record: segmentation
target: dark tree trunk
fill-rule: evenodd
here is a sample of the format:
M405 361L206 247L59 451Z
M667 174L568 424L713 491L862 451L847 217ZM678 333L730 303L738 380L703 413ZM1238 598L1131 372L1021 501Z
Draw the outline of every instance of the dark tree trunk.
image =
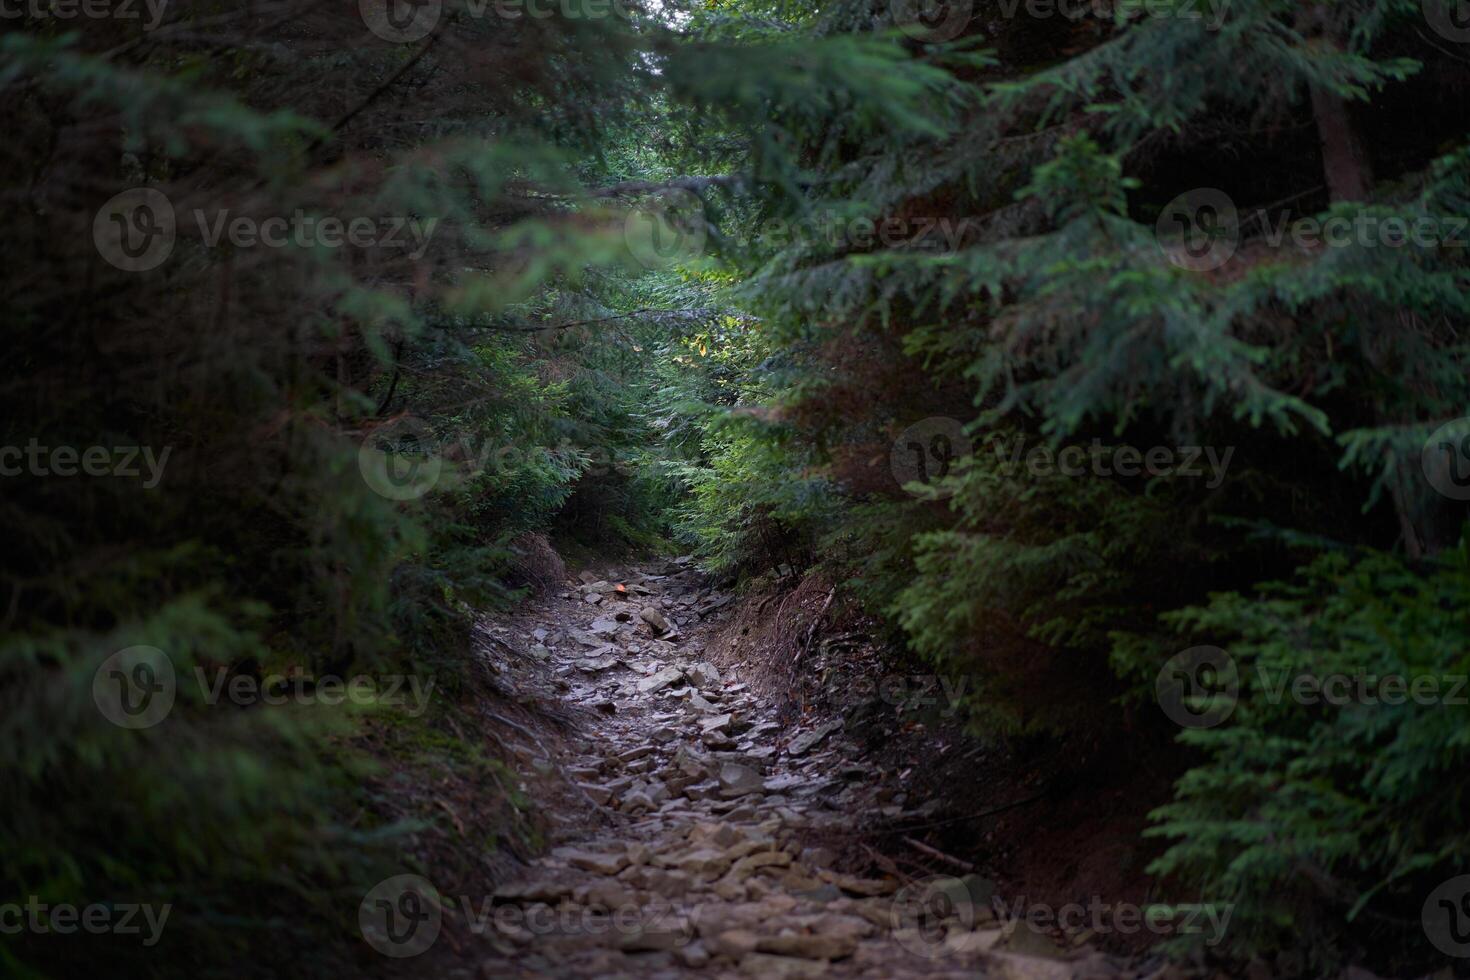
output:
M1372 185L1372 169L1361 139L1346 103L1340 95L1321 88L1314 88L1311 94L1313 113L1321 141L1324 174L1332 202L1366 200Z

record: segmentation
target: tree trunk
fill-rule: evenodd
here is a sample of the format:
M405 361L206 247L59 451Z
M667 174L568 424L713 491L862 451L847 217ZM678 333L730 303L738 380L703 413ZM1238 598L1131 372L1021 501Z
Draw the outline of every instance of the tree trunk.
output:
M1345 102L1340 95L1321 88L1313 88L1311 94L1313 113L1321 141L1323 166L1331 201L1358 201L1366 199L1372 184L1371 166L1359 135Z
M1311 92L1312 110L1320 138L1324 176L1331 201L1362 201L1368 198L1373 181L1371 164L1359 132L1344 99L1337 93L1315 86ZM1388 493L1396 515L1405 552L1411 560L1419 560L1425 552L1437 550L1433 537L1423 532L1427 517L1423 500L1414 500L1404 473L1405 460L1395 458L1392 464L1395 470L1387 482ZM1365 337L1364 350L1373 365L1372 344ZM1379 412L1374 414L1379 425L1389 424L1390 420ZM1333 46L1340 50L1340 46L1334 39Z

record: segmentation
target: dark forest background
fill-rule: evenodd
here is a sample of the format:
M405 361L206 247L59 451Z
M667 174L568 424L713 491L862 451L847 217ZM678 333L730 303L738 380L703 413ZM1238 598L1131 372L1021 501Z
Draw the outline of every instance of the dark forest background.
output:
M91 18L29 8L0 35L6 378L0 385L1 461L0 692L3 894L58 902L171 901L177 908L157 949L123 937L0 936L7 975L306 975L365 962L355 940L357 896L401 860L470 861L469 853L538 846L537 816L495 745L464 733L475 693L495 686L468 657L477 610L504 608L535 585L548 539L567 557L686 550L734 582L835 582L844 605L878 620L892 662L968 677L963 715L972 737L1047 756L1102 797L1142 762L1169 776L1138 843L1157 900L1235 903L1226 957L1262 957L1314 976L1353 962L1405 973L1459 965L1424 940L1420 906L1442 881L1470 871L1470 714L1461 699L1331 706L1270 697L1271 678L1331 674L1454 677L1470 673L1469 367L1470 29L1452 6L1394 0L1089 3L1062 17L990 0L916 13L902 2L715 0L693 8L565 1L543 18L468 4L218 3L179 1ZM122 728L99 712L93 681L121 650L162 649L182 678L201 667L239 677L422 674L438 681L429 709L220 706L183 682L166 725ZM1158 701L1160 671L1197 646L1229 652L1225 662L1182 664L1205 698L1230 688L1229 717L1183 728ZM1168 466L1072 475L1042 464L1071 446L1113 461L1120 450L1200 446L1202 474ZM368 221L346 244L307 232L264 247L247 232L298 216ZM458 828L433 801L444 778L478 785L484 805ZM108 476L65 475L92 446L107 450ZM1354 231L1326 242L1299 222L1328 219ZM394 478L403 458L421 459L427 483ZM136 477L113 464L138 446Z

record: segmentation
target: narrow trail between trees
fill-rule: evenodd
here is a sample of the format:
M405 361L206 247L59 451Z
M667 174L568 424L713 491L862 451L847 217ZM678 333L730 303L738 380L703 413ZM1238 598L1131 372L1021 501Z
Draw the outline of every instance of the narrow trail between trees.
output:
M741 665L716 666L706 649L734 597L707 587L700 572L679 561L583 574L582 586L540 599L490 629L527 646L565 707L580 720L543 763L560 770L568 790L592 815L554 833L551 850L498 888L475 929L496 952L478 966L483 977L824 976L887 978L919 976L1046 978L1135 976L1112 959L1081 946L1064 951L1039 934L996 920L983 879L975 875L914 880L861 839L881 819L924 811L919 802L876 782L837 718L806 720L794 728L778 723L778 705L754 690ZM851 870L853 853L868 854L860 875Z

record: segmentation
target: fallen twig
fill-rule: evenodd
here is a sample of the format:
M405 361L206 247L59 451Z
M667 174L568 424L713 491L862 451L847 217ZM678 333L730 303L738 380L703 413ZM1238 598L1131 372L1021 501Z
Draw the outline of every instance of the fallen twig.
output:
M967 872L974 872L975 867L972 863L945 853L931 846L905 835L901 835L900 839L923 854Z
M484 708L485 714L494 720L511 728L527 737L536 747L544 752L540 739L529 729L523 725L511 719L505 717L488 708Z
M799 663L801 659L809 648L819 626L835 596L836 586L834 585L827 595L822 606L805 631L797 647L796 655L793 659L793 663Z
M906 884L912 883L915 879L901 870L892 859L880 853L865 843L860 843L861 848L867 852L876 865L881 868L884 872L900 879Z

